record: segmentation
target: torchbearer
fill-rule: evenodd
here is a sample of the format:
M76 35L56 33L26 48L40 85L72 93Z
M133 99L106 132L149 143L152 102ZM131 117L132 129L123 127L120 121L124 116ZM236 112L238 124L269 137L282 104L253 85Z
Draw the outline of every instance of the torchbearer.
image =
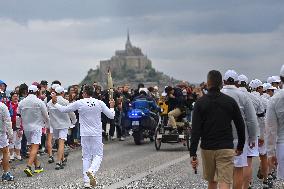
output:
M96 186L96 182L95 173L99 170L103 157L102 129L101 113L104 113L108 118L113 119L115 115L114 106L115 103L112 99L110 102L110 110L105 103L100 100L93 98L92 97L94 90L93 86L86 85L83 89L83 99L74 102L66 106L63 106L57 103L57 97L54 95L52 95L52 102L59 111L63 113L73 112L78 110L79 114L81 140L83 161L84 188L91 188L92 186Z

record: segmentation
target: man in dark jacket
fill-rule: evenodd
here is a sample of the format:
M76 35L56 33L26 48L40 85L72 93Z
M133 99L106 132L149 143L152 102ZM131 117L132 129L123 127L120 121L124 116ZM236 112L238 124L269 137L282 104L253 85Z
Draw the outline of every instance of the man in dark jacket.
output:
M234 165L233 161L235 154L239 155L242 153L245 142L245 125L240 110L236 101L232 98L220 92L222 85L222 76L220 72L214 70L209 72L207 77L208 87L208 93L199 99L196 103L194 107L192 126L192 134L190 152L192 166L195 170L197 168L198 162L196 153L200 137L201 139L201 154L204 172L203 173L204 179L208 181L208 189L217 189L218 183L220 189L229 189L233 179L233 171ZM237 150L234 150L232 127L231 122L234 121L238 136Z

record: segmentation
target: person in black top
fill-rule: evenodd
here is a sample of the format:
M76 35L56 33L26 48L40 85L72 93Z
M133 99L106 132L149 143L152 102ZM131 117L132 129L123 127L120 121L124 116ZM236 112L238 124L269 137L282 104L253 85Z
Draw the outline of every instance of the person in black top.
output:
M217 189L218 183L220 189L229 189L233 179L233 168L234 166L233 159L236 154L239 155L242 153L245 142L245 125L237 102L231 97L220 92L222 85L222 74L218 71L213 70L208 73L207 79L208 85L208 93L202 97L195 103L194 107L192 123L192 131L190 152L192 168L196 169L198 165L197 154L196 154L200 138L201 138L201 152L203 167L203 173L204 179L208 181L208 188L213 189ZM238 142L236 150L234 150L232 127L231 121L233 121L237 131L238 137Z

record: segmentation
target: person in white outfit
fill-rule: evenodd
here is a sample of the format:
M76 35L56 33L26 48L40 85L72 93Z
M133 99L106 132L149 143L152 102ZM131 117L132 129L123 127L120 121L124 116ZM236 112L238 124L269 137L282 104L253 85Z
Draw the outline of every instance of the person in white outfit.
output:
M263 129L259 127L263 126L264 128L264 115L265 111L262 103L260 97L248 92L247 87L248 89L248 78L244 75L239 75L238 79L239 85L238 85L240 90L244 92L251 100L253 104L254 108L256 112L258 123L259 128L257 129L258 137L255 142L255 146L252 148L246 145L247 149L247 158L248 166L244 168L244 188L247 188L250 184L252 180L253 165L252 164L253 157L259 157L259 147L263 145L263 143L259 144L259 142L264 140L262 132L259 132L264 130ZM268 187L267 179L267 176L266 175L263 185L264 189ZM255 88L259 87L259 84L257 87L256 86L251 84L255 84L255 82L250 82L249 87L251 88Z
M55 169L58 170L63 169L67 161L67 160L64 156L64 148L65 142L67 139L68 129L73 127L77 120L74 112L66 113L61 113L58 109L54 107L52 101L49 101L47 105L48 110L50 118L50 126L53 130L53 138L58 139L58 143L57 160ZM65 99L64 98L64 88L60 86L58 86L55 90L57 97L57 103L63 106L65 106L69 105L69 102Z
M48 163L54 163L54 159L52 149L52 144L53 132L53 128L51 127L49 128L47 128L47 133L46 144L47 152L49 157L48 159ZM51 90L50 93L55 92L55 90L56 88L61 86L59 81L53 81L50 89ZM51 99L50 95L49 97L48 95L44 100L45 104L47 105L47 104Z
M266 119L265 123L268 134L268 144L267 149L269 160L273 162L278 163L277 168L277 175L278 179L284 179L284 90L282 89L275 93L274 95L268 102ZM283 86L284 78L284 65L283 65L280 72L280 76L282 84Z
M49 118L46 106L44 102L38 98L37 98L36 94L38 90L37 86L31 85L28 89L29 95L19 103L18 109L17 113L21 116L23 128L27 141L27 145L31 146L30 149L30 153L26 168L24 171L28 177L33 176L32 165L34 164L35 168L33 173L39 173L43 172L43 168L42 168L40 163L37 158L37 155L39 148L40 143L41 145L42 128L45 127L49 128Z
M8 171L10 171L9 158L9 142L12 142L13 140L13 133L12 124L9 111L7 107L4 103L0 102L0 151L1 151L3 156L2 163L3 170L4 172L2 176L2 181L12 181L14 180L14 176ZM7 138L7 134L8 132L8 136ZM9 137L9 141L8 139Z
M265 189L274 187L273 186L273 180L270 178L268 178L268 169L267 148L267 141L265 125L265 115L267 104L267 99L262 97L264 93L262 92L264 91L262 82L257 79L255 79L250 82L250 86L252 90L251 94L259 100L263 108L261 111L257 111L257 115L260 131L260 135L258 141L258 148L260 160L260 168L258 172L258 178L263 179L263 188ZM263 113L260 112L263 111ZM267 87L269 86L264 86Z
M79 114L81 142L82 147L83 165L83 176L84 184L85 188L89 188L96 185L96 180L95 176L100 167L103 157L102 129L101 113L104 113L108 118L113 119L115 115L114 106L115 102L112 100L110 103L110 110L103 101L91 97L93 96L94 90L93 86L86 85L83 89L83 99L74 102L66 106L63 106L57 103L57 97L54 95L52 95L52 101L54 105L60 112L64 113L73 112L78 110Z
M258 126L255 109L254 110L253 104L249 97L243 92L236 87L238 84L238 74L233 70L229 70L225 73L224 78L224 83L225 85L221 91L222 92L230 96L235 99L239 106L246 125L246 145L249 145L250 148L253 148L255 146L255 142L257 138L257 130ZM244 180L244 175L249 175L249 173L244 173L244 167L248 167L247 156L247 147L244 147L243 153L239 156L235 156L234 165L235 166L234 171L234 179L233 188L243 188L243 185L247 184ZM236 134L234 131L233 133L235 140L236 138L235 143L237 143L237 139Z

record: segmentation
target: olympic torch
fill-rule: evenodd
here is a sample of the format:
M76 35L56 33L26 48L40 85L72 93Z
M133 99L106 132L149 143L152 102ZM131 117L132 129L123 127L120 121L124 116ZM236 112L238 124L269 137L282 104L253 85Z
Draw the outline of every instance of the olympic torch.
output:
M107 84L109 92L109 99L112 100L113 100L113 92L114 94L113 86L113 82L111 74L110 68L108 69L107 78Z

